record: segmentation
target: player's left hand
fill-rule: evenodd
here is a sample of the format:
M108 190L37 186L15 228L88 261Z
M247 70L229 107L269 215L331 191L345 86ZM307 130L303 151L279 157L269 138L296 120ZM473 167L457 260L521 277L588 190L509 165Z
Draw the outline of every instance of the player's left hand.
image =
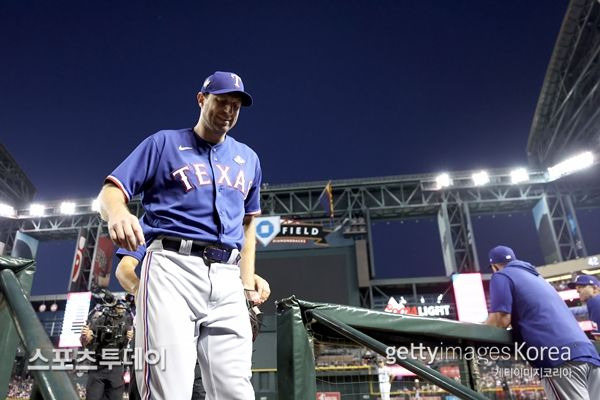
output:
M269 284L266 280L259 276L260 275L254 274L255 285L255 289L258 295L258 299L254 300L255 304L259 305L265 302L269 297L271 292Z

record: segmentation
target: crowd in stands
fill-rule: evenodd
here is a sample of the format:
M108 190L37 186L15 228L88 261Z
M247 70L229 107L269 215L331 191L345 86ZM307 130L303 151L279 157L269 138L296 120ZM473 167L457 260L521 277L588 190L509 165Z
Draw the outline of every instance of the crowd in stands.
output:
M490 360L483 362L478 362L480 383L479 390L497 399L508 398L508 389L514 400L541 400L545 399L539 376L534 376L534 371L527 363L520 361L506 361L499 363ZM358 366L371 367L373 375L372 379L376 378L377 372L377 355L363 348L346 347L337 345L330 346L317 343L315 347L315 363L317 367L337 367L341 369ZM436 386L425 381L415 384L415 376L403 376L392 380L392 392L401 393L405 391L413 392L418 388L422 394L437 395L443 392ZM457 366L456 362L446 360L436 359L430 366L439 371L452 365ZM451 376L455 379L460 381L460 377ZM371 378L363 377L368 380Z
M7 398L9 400L21 400L30 399L31 394L33 385L33 380L30 376L25 378L18 376L13 376L11 381L9 383ZM77 382L76 384L76 388L80 399L86 399L86 391L85 386ZM128 398L125 395L124 399Z
M9 385L7 399L29 399L31 393L33 382L32 378L22 378L18 376L14 376Z
M509 388L515 400L538 400L545 399L543 391L541 389L540 377L534 373L535 370L530 367L527 363L520 361L513 361L501 364L495 362L490 361L483 363L479 363L480 381L480 390L484 392L500 388L507 391Z
M365 352L364 348L335 345L328 345L320 343L315 345L315 367L343 367L364 366L369 364L369 355L371 352Z
M569 280L564 280L566 281L555 282L551 282L551 285L558 291L570 290L569 289L567 285L569 282Z

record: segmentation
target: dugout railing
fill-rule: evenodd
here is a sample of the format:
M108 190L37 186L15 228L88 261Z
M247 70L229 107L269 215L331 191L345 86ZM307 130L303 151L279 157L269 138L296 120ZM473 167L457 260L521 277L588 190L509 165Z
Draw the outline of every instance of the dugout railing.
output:
M29 360L36 353L43 355L29 365L35 366L38 362L44 368L42 358L52 359L54 347L36 315L28 298L33 280L35 269L35 262L31 260L0 256L0 374L0 398L5 398L7 393L18 342L20 338ZM31 370L34 382L30 399L61 400L80 400L73 384L66 371L42 368Z
M277 302L277 340L278 386L279 400L315 400L317 392L317 376L313 346L314 337L334 339L339 343L357 343L384 357L390 357L386 350L391 346L396 347L407 346L411 343L421 343L427 346L441 346L477 349L481 347L502 346L513 346L514 342L509 331L480 324L474 324L434 318L426 318L394 314L341 305L310 302L291 297ZM408 357L400 357L394 353L394 362L412 372L422 379L462 399L489 399L484 394L477 391L479 375L477 360L460 360L460 382L447 377L416 359Z

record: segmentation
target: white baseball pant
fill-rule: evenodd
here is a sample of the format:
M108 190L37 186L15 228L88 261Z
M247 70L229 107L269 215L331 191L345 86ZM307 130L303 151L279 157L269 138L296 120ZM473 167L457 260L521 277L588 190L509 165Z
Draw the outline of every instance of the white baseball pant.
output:
M135 371L142 400L191 399L195 363L198 356L207 400L250 400L256 398L250 381L251 373L252 336L239 266L213 263L208 267L201 257L181 254L185 247L178 252L163 250L161 240L155 240L150 245L142 264L141 280L137 298L136 331L136 345L145 355L149 349L165 355L164 362L144 362L142 370ZM187 243L186 248L190 248L192 243Z

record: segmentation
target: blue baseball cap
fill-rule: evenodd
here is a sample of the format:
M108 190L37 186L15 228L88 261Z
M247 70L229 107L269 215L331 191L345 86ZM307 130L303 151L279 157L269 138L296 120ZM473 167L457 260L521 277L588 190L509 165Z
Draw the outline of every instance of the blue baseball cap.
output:
M568 287L572 289L576 287L577 286L582 286L591 285L600 287L600 281L595 276L585 275L578 275L573 282L568 283Z
M496 246L489 251L488 256L490 265L493 264L502 264L510 262L516 260L515 252L510 248L506 246Z
M244 91L244 85L241 78L236 74L231 72L217 71L213 74L206 78L200 91L202 93L218 94L233 93L239 93L242 98L242 106L250 106L253 101L251 95Z

